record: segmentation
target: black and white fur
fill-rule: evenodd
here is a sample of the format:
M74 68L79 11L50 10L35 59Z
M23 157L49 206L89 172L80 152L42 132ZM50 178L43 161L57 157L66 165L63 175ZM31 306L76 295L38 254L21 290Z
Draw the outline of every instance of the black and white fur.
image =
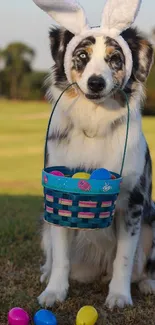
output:
M151 276L155 269L155 210L152 200L152 177L150 153L142 131L141 118L141 103L144 96L144 83L149 73L153 58L153 50L151 44L140 35L136 29L130 28L121 34L127 42L132 52L133 60L133 69L131 77L124 89L129 98L130 106L130 122L129 137L125 162L121 192L117 201L115 217L113 225L106 229L94 231L75 231L71 229L56 227L46 223L43 227L42 245L46 258L45 264L42 268L41 282L48 278L47 287L38 298L41 305L51 306L57 301L62 301L66 298L69 284L69 277L82 282L92 281L99 277L104 281L110 281L109 290L106 303L109 308L117 307L123 307L132 303L130 287L132 281L138 282L140 290L145 293L155 293L155 281ZM77 83L78 87L68 90L63 96L58 104L52 120L48 142L47 166L64 165L71 168L78 167L85 169L103 167L119 173L120 169L126 132L127 110L124 98L118 90L118 87L122 87L124 79L124 55L119 45L112 39L100 36L88 38L78 45L73 54L71 70L73 81ZM74 35L63 29L52 29L50 33L52 55L55 62L52 72L48 80L50 84L48 92L48 98L55 102L62 91L66 88L68 84L64 71L64 56L67 44ZM90 82L90 78L95 78L96 81ZM99 88L95 87L97 81Z

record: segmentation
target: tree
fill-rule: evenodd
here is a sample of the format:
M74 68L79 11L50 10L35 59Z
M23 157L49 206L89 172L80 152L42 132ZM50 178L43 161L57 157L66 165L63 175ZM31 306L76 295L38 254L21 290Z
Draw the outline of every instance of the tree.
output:
M38 71L31 71L33 72L24 75L22 82L20 86L20 99L23 100L39 100L44 99L45 91L45 87L43 87L43 83L47 75L47 73L46 72Z
M154 46L155 46L155 27L154 27L151 32L151 39Z
M154 55L154 63L150 72L149 77L147 81L146 87L147 85L147 90L146 95L147 93L147 98L145 107L144 112L145 115L155 115L155 52Z
M24 74L30 73L32 70L32 62L35 56L35 53L33 49L26 45L22 43L18 42L14 43L12 43L8 45L5 49L0 51L0 58L4 65L3 73L5 74L5 81L8 85L9 89L8 88L9 93L10 94L8 94L11 99L18 99L20 96L20 85L22 81Z

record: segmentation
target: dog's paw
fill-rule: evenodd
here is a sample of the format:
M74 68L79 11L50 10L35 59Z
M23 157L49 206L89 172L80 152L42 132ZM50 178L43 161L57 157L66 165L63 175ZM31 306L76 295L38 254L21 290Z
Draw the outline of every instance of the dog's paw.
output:
M42 283L46 281L47 283L49 278L49 273L48 272L44 272L40 277L40 282Z
M142 280L139 284L139 289L143 294L147 295L151 294L155 294L155 280L149 279L146 279Z
M49 275L48 269L47 271L44 267L43 265L40 269L41 273L42 273L40 277L40 282L42 283L46 280L48 279Z
M42 306L48 307L52 307L55 302L60 301L58 302L63 302L65 300L67 293L67 291L61 292L55 292L51 290L52 291L46 290L44 291L43 291L41 295L38 297L38 301L41 306L44 307Z
M106 301L106 306L111 309L115 308L116 307L123 308L128 305L132 305L133 304L132 302L131 295L126 295L114 293L110 292L112 293L109 293L107 298Z
M57 289L56 288L54 289L46 288L38 298L38 301L41 306L50 307L56 302L63 302L65 299L67 295L68 290L68 286L67 284L62 286L59 285Z
M50 270L51 272L50 268L47 268L46 264L44 265L40 268L40 270L42 274L40 278L40 282L43 283L44 281L48 281L48 279L50 275Z

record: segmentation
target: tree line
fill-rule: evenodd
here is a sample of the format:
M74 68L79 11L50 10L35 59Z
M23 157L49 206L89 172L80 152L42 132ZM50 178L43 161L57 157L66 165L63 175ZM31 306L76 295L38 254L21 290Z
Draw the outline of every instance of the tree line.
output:
M22 100L39 100L44 99L45 90L43 87L43 82L47 74L47 72L33 70L32 65L34 59L36 54L34 49L23 43L19 42L15 42L10 44L5 48L0 51L0 97L9 99ZM155 115L155 64L154 64L151 72L147 82L147 97L145 105L144 114L149 115ZM153 35L155 35L155 30Z
M19 42L15 42L10 44L4 49L0 51L0 60L1 64L0 73L0 96L6 98L10 99L23 100L39 100L44 98L43 81L47 73L47 72L36 71L32 69L32 64L35 57L35 52L32 48L27 45Z

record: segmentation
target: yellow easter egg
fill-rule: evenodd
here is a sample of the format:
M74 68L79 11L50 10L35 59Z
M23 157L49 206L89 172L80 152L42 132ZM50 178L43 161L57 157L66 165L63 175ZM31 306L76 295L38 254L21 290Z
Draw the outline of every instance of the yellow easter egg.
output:
M91 175L88 173L83 172L79 172L75 174L71 177L73 178L84 179L89 179Z
M76 325L94 325L96 322L98 318L98 314L95 308L91 306L85 306L81 308L78 313L76 319Z

